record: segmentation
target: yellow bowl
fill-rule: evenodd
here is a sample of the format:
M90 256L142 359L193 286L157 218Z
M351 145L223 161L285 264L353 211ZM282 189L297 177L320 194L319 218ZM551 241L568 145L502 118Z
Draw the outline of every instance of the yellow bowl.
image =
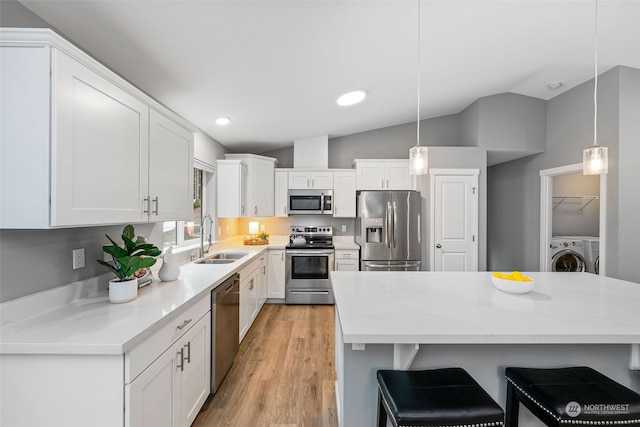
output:
M491 279L494 286L501 291L508 293L517 294L521 294L528 293L532 288L534 283L533 279L530 281L525 282L523 281L518 281L503 279L492 276L491 275Z

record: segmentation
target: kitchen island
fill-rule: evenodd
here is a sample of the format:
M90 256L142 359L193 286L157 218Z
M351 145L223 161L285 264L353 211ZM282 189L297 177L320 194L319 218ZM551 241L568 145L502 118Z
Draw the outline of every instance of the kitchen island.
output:
M640 392L640 284L632 283L585 273L525 273L536 280L530 293L518 295L505 293L493 288L489 272L465 273L443 272L332 272L331 278L336 304L336 388L340 425L352 427L375 425L377 402L376 369L412 369L460 366L467 370L501 406L505 406L505 389L504 370L506 366L548 367L553 366L588 365L632 389ZM525 410L521 410L521 425L542 425Z

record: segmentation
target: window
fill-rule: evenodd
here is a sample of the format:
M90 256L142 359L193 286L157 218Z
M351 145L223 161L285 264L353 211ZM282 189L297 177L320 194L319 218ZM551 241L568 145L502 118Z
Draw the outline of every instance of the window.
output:
M184 221L163 222L163 241L164 247L189 245L199 243L202 224L202 217L207 213L212 212L214 196L213 190L214 186L212 180L214 174L195 167L193 184L194 187L193 214L192 220ZM212 223L211 227L215 227Z

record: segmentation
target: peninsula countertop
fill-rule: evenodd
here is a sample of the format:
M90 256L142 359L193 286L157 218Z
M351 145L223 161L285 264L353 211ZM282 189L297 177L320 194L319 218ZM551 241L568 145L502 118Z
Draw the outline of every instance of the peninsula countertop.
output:
M566 273L538 272L524 273L535 280L532 291L522 295L508 294L493 288L490 272L361 272L339 271L330 273L338 316L344 343L399 344L548 344L563 343L600 344L640 344L640 284L584 273Z

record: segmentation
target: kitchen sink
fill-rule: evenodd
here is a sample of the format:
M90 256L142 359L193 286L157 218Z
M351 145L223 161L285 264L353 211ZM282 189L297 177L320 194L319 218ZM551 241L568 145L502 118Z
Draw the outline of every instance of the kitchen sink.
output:
M242 252L220 252L200 260L194 262L197 264L225 264L232 263L249 254Z
M195 264L227 264L235 262L237 260L231 259L214 259L206 258L208 259L204 259L196 261L195 260Z
M214 260L236 260L244 257L244 256L248 255L248 253L240 252L221 252L213 255L207 258L207 259Z

